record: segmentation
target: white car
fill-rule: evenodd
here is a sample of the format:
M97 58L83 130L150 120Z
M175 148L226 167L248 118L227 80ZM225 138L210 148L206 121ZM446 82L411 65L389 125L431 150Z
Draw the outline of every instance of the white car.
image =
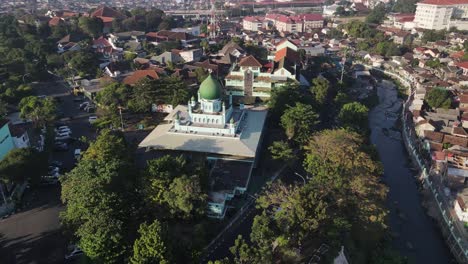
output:
M62 132L59 132L55 135L58 137L66 136L70 136L71 135L71 131L66 131Z
M57 133L61 133L59 134L63 133L67 133L71 134L72 132L73 131L69 128L65 128L61 129L56 129L55 132Z
M58 141L67 140L71 138L70 134L65 134L67 135L63 135L59 136L58 134L55 138L55 141Z
M55 129L57 130L66 129L70 128L67 126L60 126Z
M91 124L97 121L97 116L90 116L88 119L90 124Z
M78 160L81 156L81 149L75 149L74 151L74 155L75 159L77 159Z

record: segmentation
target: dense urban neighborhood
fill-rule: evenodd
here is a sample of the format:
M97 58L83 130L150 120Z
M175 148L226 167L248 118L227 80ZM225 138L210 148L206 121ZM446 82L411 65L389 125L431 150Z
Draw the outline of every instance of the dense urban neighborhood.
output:
M345 264L468 263L468 40L468 0L368 0L186 1L0 0L0 263L202 263L217 264L324 263Z

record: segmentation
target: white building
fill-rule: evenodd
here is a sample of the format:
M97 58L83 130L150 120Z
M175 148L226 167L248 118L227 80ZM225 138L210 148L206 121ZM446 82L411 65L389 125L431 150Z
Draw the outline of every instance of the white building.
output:
M247 16L243 18L243 29L246 30L252 31L256 31L260 30L263 26L264 17L254 16Z
M248 108L243 106L235 107L230 96L228 101L223 100L223 87L215 78L210 75L201 83L198 93L198 99L192 98L187 105L179 105L164 119L167 123L158 125L139 145L140 148L159 151L173 151L186 153L192 157L196 155L206 158L210 166L209 186L207 214L213 218L223 218L227 209L226 203L236 195L246 191L250 180L252 170L255 166L261 143L263 130L267 112L266 108L254 107Z
M189 50L181 51L179 54L185 62L197 62L202 58L203 54L203 50L201 49L191 49L193 50Z
M468 207L466 203L468 202L468 189L464 189L462 192L457 195L457 197L454 202L454 209L456 214L460 221L467 222L468 222Z
M425 29L437 30L448 29L451 27L458 27L458 23L455 23L456 19L464 19L468 18L468 0L424 0L418 3L417 2L417 7L414 21L416 26ZM454 21L452 24L452 18Z
M280 32L289 32L293 33L298 32L310 32L315 29L319 29L323 28L324 24L324 17L320 14L300 14L292 16L288 16L281 14L270 13L265 16L265 20L270 22Z

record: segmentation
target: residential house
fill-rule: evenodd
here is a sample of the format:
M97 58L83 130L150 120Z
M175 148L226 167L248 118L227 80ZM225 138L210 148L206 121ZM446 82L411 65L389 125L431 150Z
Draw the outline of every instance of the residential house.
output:
M57 42L57 51L58 53L62 53L68 51L76 51L81 49L80 45L78 43L82 38L81 36L74 34L69 34L58 41Z
M0 120L0 160L2 160L11 150L15 148L15 143L12 136L10 131L9 120L5 119L1 119L3 120Z
M124 78L123 82L124 84L133 86L140 81L145 78L153 79L159 79L159 77L158 73L154 70L148 70L138 70L130 74L126 77Z
M456 63L456 66L460 68L462 70L462 74L466 76L468 76L468 61L464 61L466 62L462 62Z
M468 222L468 188L464 188L462 192L458 193L456 198L454 201L454 210L459 220L463 222Z
M158 62L162 64L172 63L174 64L178 63L182 61L182 57L179 54L179 53L171 51L167 51L157 56L154 56L149 60L153 61Z
M263 28L264 17L256 16L246 16L245 18L244 16L242 23L244 31L245 30L253 31L257 31L262 28Z
M95 17L100 18L103 22L103 33L109 33L112 27L112 22L113 24L114 19L124 19L125 17L126 16L116 10L106 6L102 6L98 8L95 11L90 14L90 17Z
M190 50L184 50L179 52L179 54L186 63L191 62L196 62L200 60L203 57L204 53L202 49L192 49Z

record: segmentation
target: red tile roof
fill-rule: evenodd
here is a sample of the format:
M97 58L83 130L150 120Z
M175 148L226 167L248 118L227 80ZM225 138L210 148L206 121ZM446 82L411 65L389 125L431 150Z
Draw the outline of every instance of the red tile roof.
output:
M467 104L468 102L468 94L460 94L459 97L460 103L465 104Z
M154 70L137 70L131 75L126 77L123 81L124 84L130 85L134 85L139 81L142 79L147 77L151 79L159 79L159 77L156 71Z
M54 17L50 20L49 20L48 24L50 25L48 26L57 26L58 24L63 22L62 18L58 17Z
M297 52L287 47L284 48L276 52L274 60L277 62L286 57L289 61L295 62L299 60L299 56Z
M261 67L262 65L256 58L251 55L249 56L244 58L240 60L239 65L239 66L254 67Z
M112 17L99 16L99 17L103 22L104 23L108 23L113 22L114 18Z
M123 18L124 16L124 15L117 11L109 7L105 6L101 6L101 7L94 11L90 16L93 17L106 17L119 18Z
M93 46L97 46L106 47L112 46L111 45L107 39L101 36L97 39L93 40Z
M464 69L468 69L468 61L466 61L462 62L456 63L456 67L457 66Z
M437 5L451 5L464 4L468 4L468 0L424 0L418 3L420 4Z

